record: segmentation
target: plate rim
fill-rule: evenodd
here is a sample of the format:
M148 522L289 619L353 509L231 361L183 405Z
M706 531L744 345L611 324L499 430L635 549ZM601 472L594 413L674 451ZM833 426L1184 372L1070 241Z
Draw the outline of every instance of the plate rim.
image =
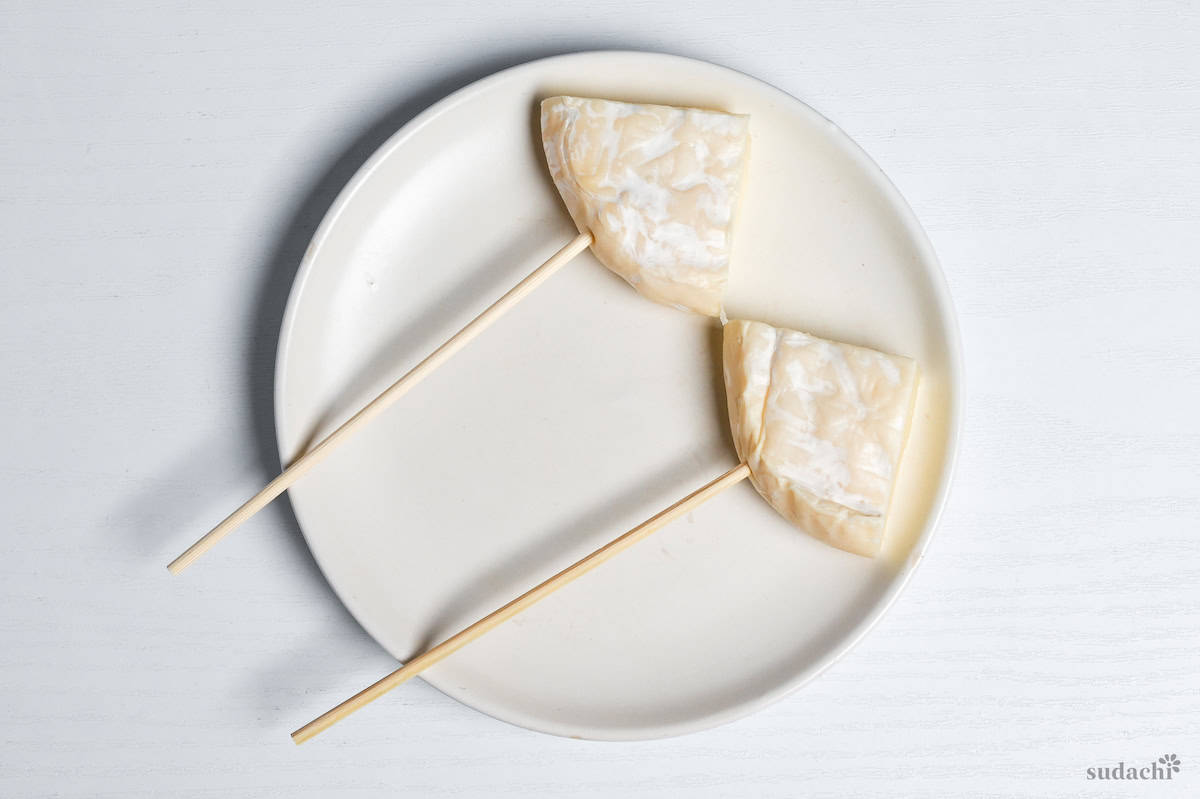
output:
M740 703L680 721L641 727L586 728L513 713L508 706L496 707L485 698L472 696L468 699L449 686L419 675L424 681L452 699L501 722L537 732L578 739L617 741L657 740L714 728L746 717L794 693L825 672L859 644L891 608L911 580L929 548L940 524L955 477L962 433L965 382L960 324L942 265L923 226L898 188L868 153L839 126L799 98L755 76L705 60L662 52L624 49L601 49L570 52L531 60L498 71L463 86L430 105L391 134L354 173L330 204L300 259L287 299L275 354L272 406L277 449L282 463L287 461L282 432L287 367L300 299L322 246L350 201L386 158L440 114L518 73L573 60L635 58L679 62L727 73L739 79L750 80L825 121L833 134L894 206L922 262L928 265L932 288L943 313L946 336L949 417L943 454L944 471L922 528L896 574L873 607L820 657L790 677ZM303 538L327 585L363 630L388 654L392 654L374 633L352 600L332 580L289 494L288 498Z

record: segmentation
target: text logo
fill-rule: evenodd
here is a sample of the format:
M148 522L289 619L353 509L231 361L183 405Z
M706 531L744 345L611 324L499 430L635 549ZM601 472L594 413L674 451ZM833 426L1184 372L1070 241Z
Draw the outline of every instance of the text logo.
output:
M1127 765L1123 760L1114 766L1098 767L1091 767L1086 770L1086 776L1088 780L1171 780L1174 774L1179 772L1181 763L1176 754L1165 754L1146 766Z

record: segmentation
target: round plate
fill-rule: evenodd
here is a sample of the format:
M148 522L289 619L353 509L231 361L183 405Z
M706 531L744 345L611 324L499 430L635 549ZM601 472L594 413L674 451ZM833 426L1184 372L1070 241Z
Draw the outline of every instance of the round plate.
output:
M878 619L903 585L927 544L946 494L957 437L961 386L957 329L943 277L927 239L897 191L867 156L828 120L786 93L732 70L666 54L597 51L550 58L503 71L447 97L405 126L368 161L333 204L299 270L283 326L276 379L277 431L285 463L370 399L571 238L575 231L544 168L537 118L538 100L561 93L714 108L751 115L751 156L736 236L727 306L730 317L755 319L916 358L924 368L915 421L903 463L883 555L873 561L825 546L787 524L744 482L427 671L424 678L447 694L494 717L553 734L606 739L652 738L687 732L731 720L782 696L835 660ZM647 302L585 252L290 491L308 545L338 595L367 631L400 661L412 657L736 464L727 424L717 322Z

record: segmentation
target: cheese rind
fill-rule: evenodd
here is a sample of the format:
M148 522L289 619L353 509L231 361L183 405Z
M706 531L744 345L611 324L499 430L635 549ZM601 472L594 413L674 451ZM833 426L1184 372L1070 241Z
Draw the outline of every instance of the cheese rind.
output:
M724 329L723 361L731 426L738 455L750 468L752 482L763 497L786 518L810 534L834 546L861 555L874 556L879 552L898 467L908 433L920 373L914 360L750 321L730 321Z
M748 117L705 110L562 96L545 99L541 105L541 128L548 169L577 228L593 234L592 250L598 259L648 299L711 316L719 316L729 270L731 236L740 183L748 153Z

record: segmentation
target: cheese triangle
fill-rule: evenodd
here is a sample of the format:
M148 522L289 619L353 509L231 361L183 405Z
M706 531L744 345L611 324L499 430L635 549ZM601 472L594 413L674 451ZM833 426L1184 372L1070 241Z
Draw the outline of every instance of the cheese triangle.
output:
M730 321L724 329L723 362L731 427L738 455L750 467L753 486L777 511L806 532L834 546L860 555L875 556L880 550L897 472L908 434L919 378L919 368L914 360L750 321Z
M708 315L719 316L729 272L732 231L740 184L748 153L748 117L696 109L561 96L547 99L541 103L541 129L549 172L579 230L593 233L592 251L601 262L651 300Z

